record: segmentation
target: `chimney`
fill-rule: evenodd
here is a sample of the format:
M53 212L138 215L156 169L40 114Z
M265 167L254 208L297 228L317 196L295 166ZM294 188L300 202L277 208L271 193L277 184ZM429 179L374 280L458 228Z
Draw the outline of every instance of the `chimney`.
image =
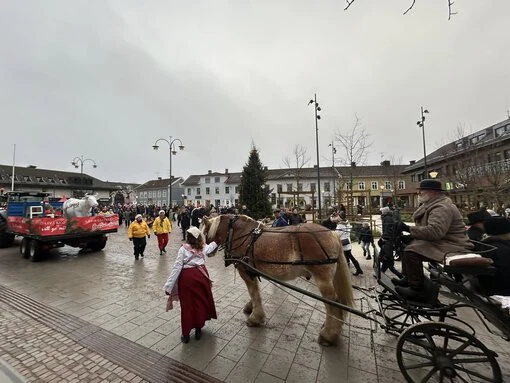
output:
M30 165L28 166L27 167L27 168L31 169L35 169L38 167L35 165Z
M410 160L409 163L411 165L415 164L416 162L416 160Z
M228 175L229 174L228 169L227 167L225 170L225 174Z
M389 160L385 160L381 162L381 165L384 166L390 166L390 162Z
M162 180L162 177L158 177L158 180Z
M356 167L356 162L351 162L351 167Z
M264 171L267 171L268 169L268 167L266 166L264 166Z
M208 170L208 174L212 174L212 170Z

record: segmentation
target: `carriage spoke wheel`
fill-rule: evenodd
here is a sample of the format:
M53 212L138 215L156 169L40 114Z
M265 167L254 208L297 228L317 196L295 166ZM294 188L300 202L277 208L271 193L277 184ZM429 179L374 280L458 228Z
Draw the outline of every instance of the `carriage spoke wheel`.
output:
M502 382L501 370L496 359L496 354L485 346L471 334L464 330L443 322L428 322L413 325L400 335L397 345L397 359L400 370L408 382L486 382L497 383Z
M398 333L402 332L412 325L418 323L432 320L432 317L425 312L419 312L402 306L402 302L389 299L389 303L383 305L383 315L387 323L387 331L393 331Z

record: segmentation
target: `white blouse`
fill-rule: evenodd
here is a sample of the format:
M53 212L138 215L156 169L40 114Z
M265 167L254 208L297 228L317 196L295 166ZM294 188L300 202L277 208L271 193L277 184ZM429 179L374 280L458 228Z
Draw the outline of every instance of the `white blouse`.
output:
M336 227L336 233L340 236L340 240L349 239L349 244L347 245L343 245L343 249L346 250L352 250L352 246L350 242L350 228L347 223L346 225L344 222L339 222Z
M198 253L194 253L188 250L183 246L179 249L174 266L164 286L165 292L171 293L173 288L176 283L183 268L191 268L199 266L205 265L205 256L213 251L217 248L217 244L214 241L209 244L204 246L202 252Z

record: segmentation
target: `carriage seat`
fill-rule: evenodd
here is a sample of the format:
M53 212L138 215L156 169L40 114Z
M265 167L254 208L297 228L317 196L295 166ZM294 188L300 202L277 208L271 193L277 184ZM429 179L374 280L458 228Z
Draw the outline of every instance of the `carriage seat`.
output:
M469 254L462 254L445 257L444 267L444 271L448 273L455 274L484 275L496 275L497 268L492 266L493 262L491 258L482 257L480 254L471 253Z

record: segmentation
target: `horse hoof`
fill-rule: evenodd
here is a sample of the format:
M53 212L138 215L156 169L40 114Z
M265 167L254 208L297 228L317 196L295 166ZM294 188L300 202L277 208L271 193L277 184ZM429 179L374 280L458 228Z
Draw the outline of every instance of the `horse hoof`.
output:
M336 344L336 341L332 341L327 339L321 335L319 335L318 339L318 343L322 346L328 347L333 346Z

